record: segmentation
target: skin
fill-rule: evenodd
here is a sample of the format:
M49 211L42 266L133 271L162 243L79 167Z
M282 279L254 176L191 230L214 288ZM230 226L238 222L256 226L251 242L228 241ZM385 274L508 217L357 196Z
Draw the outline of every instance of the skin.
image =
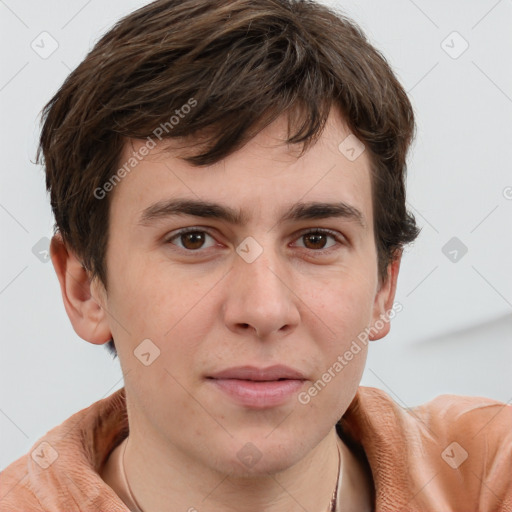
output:
M135 497L145 512L179 510L236 511L243 504L244 512L304 510L325 512L335 485L338 467L337 442L342 446L344 483L338 500L348 510L362 510L369 506L369 482L359 463L337 435L334 426L354 398L366 363L367 345L308 404L300 404L295 395L283 405L259 410L241 407L204 377L225 368L248 364L261 367L282 363L300 370L308 377L301 390L307 390L350 346L354 339L392 308L401 255L389 265L387 281L379 283L374 236L369 157L366 151L352 163L337 148L349 133L339 113L333 109L319 141L299 159L298 148L283 143L288 125L282 116L240 150L215 165L197 169L178 158L177 147L157 145L111 192L110 237L107 250L108 292L82 268L80 261L55 235L50 254L60 282L66 311L78 336L91 343L102 344L114 337L124 377L130 430L125 457L126 472ZM183 216L164 218L146 227L139 224L140 213L153 202L177 197L207 200L242 210L248 217L247 224L236 226L222 220ZM346 202L362 212L367 226L361 227L353 219L341 218L277 222L281 214L298 201ZM147 337L160 349L160 355L147 367L132 352ZM235 250L250 235L264 250L256 260L248 264ZM208 230L203 245L179 237L168 240L180 228L197 226ZM258 448L262 458L253 467L244 466L236 455L248 441ZM301 230L333 229L340 240L328 236L318 241L302 234ZM120 167L143 142L127 142ZM389 332L389 321L370 340L380 339Z

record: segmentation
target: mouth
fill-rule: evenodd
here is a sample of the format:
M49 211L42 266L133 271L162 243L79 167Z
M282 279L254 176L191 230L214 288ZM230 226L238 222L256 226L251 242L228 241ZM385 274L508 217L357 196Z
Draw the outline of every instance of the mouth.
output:
M230 368L216 373L206 378L216 389L236 403L245 407L255 409L262 409L282 405L290 400L293 395L302 388L306 380L303 373L295 369L281 365L277 365L265 369L249 366Z
M283 365L276 365L266 368L260 368L252 366L242 366L229 368L216 373L208 377L214 379L234 379L258 382L267 381L298 380L306 380L304 373L296 369Z

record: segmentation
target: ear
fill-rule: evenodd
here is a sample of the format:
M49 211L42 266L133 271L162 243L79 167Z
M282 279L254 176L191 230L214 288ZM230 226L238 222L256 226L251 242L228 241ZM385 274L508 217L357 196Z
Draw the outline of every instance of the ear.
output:
M68 249L59 232L52 237L50 248L50 256L60 284L63 301L68 316L77 335L89 342L95 344L104 344L112 338L104 305L106 297L103 286L98 285L97 280L92 282L87 271L72 251Z
M393 306L396 289L397 281L402 255L402 250L396 252L392 262L388 265L386 281L382 282L375 298L372 317L372 326L370 330L369 340L374 341L383 338L390 332L390 315L389 313Z

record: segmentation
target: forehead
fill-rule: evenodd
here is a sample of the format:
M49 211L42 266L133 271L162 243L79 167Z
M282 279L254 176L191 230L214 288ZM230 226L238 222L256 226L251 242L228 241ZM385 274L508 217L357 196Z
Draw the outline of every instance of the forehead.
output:
M369 156L362 145L350 132L340 116L332 111L325 128L317 142L299 158L300 146L285 144L288 126L284 116L267 127L240 149L223 160L209 166L197 167L187 163L180 156L199 151L197 147L188 147L186 142L173 139L163 141L133 140L126 141L118 166L127 170L113 191L111 215L121 215L133 224L146 221L175 200L171 208L176 206L176 202L205 203L225 206L219 216L239 224L254 222L264 217L275 221L276 217L292 219L294 213L286 215L286 211L305 204L320 203L342 204L346 211L353 209L355 221L359 214L361 225L370 225L372 219L370 165Z

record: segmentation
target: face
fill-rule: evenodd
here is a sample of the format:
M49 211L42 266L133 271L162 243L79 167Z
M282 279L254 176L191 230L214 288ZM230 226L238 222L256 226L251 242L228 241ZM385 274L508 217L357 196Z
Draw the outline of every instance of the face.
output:
M369 160L366 152L351 162L337 147L350 133L334 110L319 141L299 159L296 147L284 145L287 126L282 117L237 152L218 164L197 169L176 157L176 151L155 147L111 192L110 231L107 255L109 293L93 293L106 312L103 321L115 340L125 380L131 435L148 436L204 465L223 472L277 472L299 460L329 434L356 394L365 363L367 348L362 342L349 360L344 356L360 333L372 325L391 305L394 284L379 287L373 225ZM301 374L281 382L248 382L244 379L211 379L220 372L237 367L267 368L281 364ZM190 203L185 213L176 206L176 200L213 203L218 208L201 208ZM120 165L142 146L140 141L127 144ZM252 469L240 462L245 455L262 458ZM262 375L274 381L287 371L277 369L277 375Z

